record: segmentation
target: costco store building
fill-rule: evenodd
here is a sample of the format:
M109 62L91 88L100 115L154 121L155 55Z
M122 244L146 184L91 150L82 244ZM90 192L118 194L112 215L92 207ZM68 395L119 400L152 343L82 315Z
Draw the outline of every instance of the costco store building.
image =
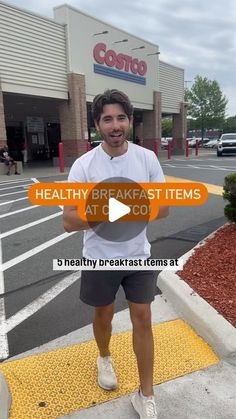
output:
M89 16L68 5L59 6L54 9L54 19L46 18L0 1L0 147L7 143L11 152L17 160L17 154L24 143L27 150L28 160L55 158L58 152L58 142L62 141L64 145L65 162L69 164L78 156L85 152L87 143L93 134L94 128L90 110L94 96L108 88L114 88L124 91L130 98L135 109L133 137L143 139L143 145L153 150L155 139L160 143L161 135L161 117L166 116L173 116L173 154L183 154L183 143L186 136L186 105L184 101L184 70L160 61L159 46L129 34L99 20Z

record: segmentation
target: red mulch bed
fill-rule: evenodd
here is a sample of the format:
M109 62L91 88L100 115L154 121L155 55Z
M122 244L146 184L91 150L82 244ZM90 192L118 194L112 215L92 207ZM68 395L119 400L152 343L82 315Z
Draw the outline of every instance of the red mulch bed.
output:
M215 235L207 240L206 243L195 250L193 255L188 260L184 266L184 270L177 273L195 292L203 298L211 305L227 320L236 328L236 223L232 223L224 226L216 231Z

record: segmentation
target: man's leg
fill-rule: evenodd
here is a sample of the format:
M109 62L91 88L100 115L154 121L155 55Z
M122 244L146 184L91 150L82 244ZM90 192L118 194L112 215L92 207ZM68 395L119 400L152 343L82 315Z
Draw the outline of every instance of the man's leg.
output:
M114 313L114 303L106 306L100 307L95 307L95 314L93 324L93 329L95 338L101 357L110 356L109 345L110 340L112 331L112 326L111 324Z
M139 304L128 301L129 305L130 313L131 320L133 325L133 347L137 360L140 382L141 389L144 396L149 396L153 395L153 378L154 356L154 346L152 330L151 325L151 310L150 303L144 304Z
M15 170L15 174L21 174L19 173L18 173L17 168L17 164L13 159L12 164L13 166L14 164Z
M94 334L99 351L101 355L97 358L98 382L100 387L106 390L115 390L118 384L117 380L110 355L109 346L110 341L111 337L112 328L111 324L114 312L114 304L109 304L111 305L100 307L95 307L95 315L93 325Z
M10 162L7 162L5 163L7 168L7 173L5 174L10 175L10 172L11 166Z

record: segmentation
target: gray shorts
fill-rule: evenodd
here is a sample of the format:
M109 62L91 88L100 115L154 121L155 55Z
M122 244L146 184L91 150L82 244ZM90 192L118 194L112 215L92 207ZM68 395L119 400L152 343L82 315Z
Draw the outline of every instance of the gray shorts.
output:
M114 302L116 294L121 284L126 295L126 299L132 302L141 304L150 303L154 300L156 292L156 271L82 271L81 280L80 297L83 302L94 307L99 307L108 305Z

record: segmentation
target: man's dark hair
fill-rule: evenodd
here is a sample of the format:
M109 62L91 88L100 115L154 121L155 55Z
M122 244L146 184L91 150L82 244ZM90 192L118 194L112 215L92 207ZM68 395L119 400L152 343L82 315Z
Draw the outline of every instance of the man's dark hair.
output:
M92 106L92 116L94 120L98 123L99 123L101 115L103 111L103 107L106 105L113 104L118 104L122 106L126 115L128 116L129 120L130 120L133 114L133 107L127 95L124 93L115 89L110 89L112 90L107 89L103 94L100 94L96 95L93 101Z

